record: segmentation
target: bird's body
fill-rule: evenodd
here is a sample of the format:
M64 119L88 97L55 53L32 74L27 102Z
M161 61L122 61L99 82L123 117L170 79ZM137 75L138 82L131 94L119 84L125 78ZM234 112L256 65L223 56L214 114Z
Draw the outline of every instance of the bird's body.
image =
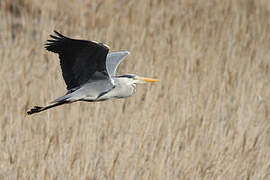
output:
M136 84L132 83L129 78L123 77L113 77L113 78L115 85L114 89L113 89L99 98L100 100L104 100L112 98L110 97L117 98L127 98L133 95L136 91Z
M44 107L36 106L26 113L30 114L37 113L53 107L78 101L87 101L91 102L98 101L102 101L114 98L127 98L133 95L136 91L136 83L143 83L147 81L151 81L153 82L157 81L156 79L144 78L134 75L127 75L117 76L115 75L117 67L120 63L129 53L128 51L122 51L109 53L109 47L101 43L93 42L94 41L79 40L68 38L55 31L57 36L50 35L53 39L48 41L45 48L49 51L59 54L61 68L63 77L67 86L67 93L63 96L56 99L49 105Z
M78 101L90 101L88 102L97 101L103 101L108 99L117 98L127 98L133 95L136 91L136 85L134 84L127 84L131 81L127 78L121 77L122 78L114 77L113 78L115 85L113 86L107 83L107 80L100 80L87 83L75 91L68 93L65 95L53 101L54 102L60 102L64 100L71 102Z

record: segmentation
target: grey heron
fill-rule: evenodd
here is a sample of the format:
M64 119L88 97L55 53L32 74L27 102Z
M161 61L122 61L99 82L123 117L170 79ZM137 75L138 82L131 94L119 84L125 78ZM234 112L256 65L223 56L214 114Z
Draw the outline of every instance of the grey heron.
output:
M26 113L29 115L36 113L58 106L79 101L84 101L91 102L102 101L114 98L127 98L133 95L136 91L136 84L148 82L155 82L159 80L155 79L142 77L133 74L129 74L117 76L116 73L117 67L124 58L129 55L129 51L109 52L109 48L107 45L93 41L82 40L69 38L54 30L55 35L50 35L51 39L49 39L45 45L45 49L59 55L60 63L62 71L62 75L66 84L67 92L64 96L57 98L48 105L43 107L37 105Z

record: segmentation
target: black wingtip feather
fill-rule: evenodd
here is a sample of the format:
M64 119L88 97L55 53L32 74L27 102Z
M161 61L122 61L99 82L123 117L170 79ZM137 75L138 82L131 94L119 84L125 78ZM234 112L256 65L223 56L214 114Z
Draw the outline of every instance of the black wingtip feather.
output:
M62 38L52 35L50 35L50 37L56 40L58 40Z
M55 30L54 29L54 33L60 37L65 38L65 36L64 36Z
M57 53L63 52L62 51L63 45L67 40L67 38L55 30L54 29L54 33L57 35L52 35L51 33L50 37L53 39L48 39L44 46L45 49L52 52Z
M46 40L48 41L46 42L53 43L58 41L49 39L50 40Z

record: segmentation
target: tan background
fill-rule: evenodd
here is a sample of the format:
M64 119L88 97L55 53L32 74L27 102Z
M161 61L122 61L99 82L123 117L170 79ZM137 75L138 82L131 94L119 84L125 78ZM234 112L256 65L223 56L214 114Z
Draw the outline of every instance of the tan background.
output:
M270 179L270 119L269 115L270 101L270 5L269 0L226 0L138 1L111 0L97 1L72 0L68 1L54 0L0 0L0 7L0 148L0 179L129 179L255 179ZM120 66L119 73L135 73L139 75L159 78L161 82L154 84L140 85L135 96L126 100L118 100L96 103L76 103L60 107L32 116L26 116L25 112L34 105L44 105L65 93L65 85L62 77L57 55L45 51L43 45L54 29L70 37L101 41L109 45L112 51L127 50L132 53Z

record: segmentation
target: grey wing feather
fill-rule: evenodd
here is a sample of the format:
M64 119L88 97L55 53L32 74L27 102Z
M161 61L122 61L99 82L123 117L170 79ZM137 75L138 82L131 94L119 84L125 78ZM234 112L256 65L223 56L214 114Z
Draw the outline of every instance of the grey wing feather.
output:
M118 52L112 52L107 54L106 61L106 66L108 74L112 77L113 76L115 76L118 65L122 62L120 61L124 60L130 53L127 51L120 51Z

